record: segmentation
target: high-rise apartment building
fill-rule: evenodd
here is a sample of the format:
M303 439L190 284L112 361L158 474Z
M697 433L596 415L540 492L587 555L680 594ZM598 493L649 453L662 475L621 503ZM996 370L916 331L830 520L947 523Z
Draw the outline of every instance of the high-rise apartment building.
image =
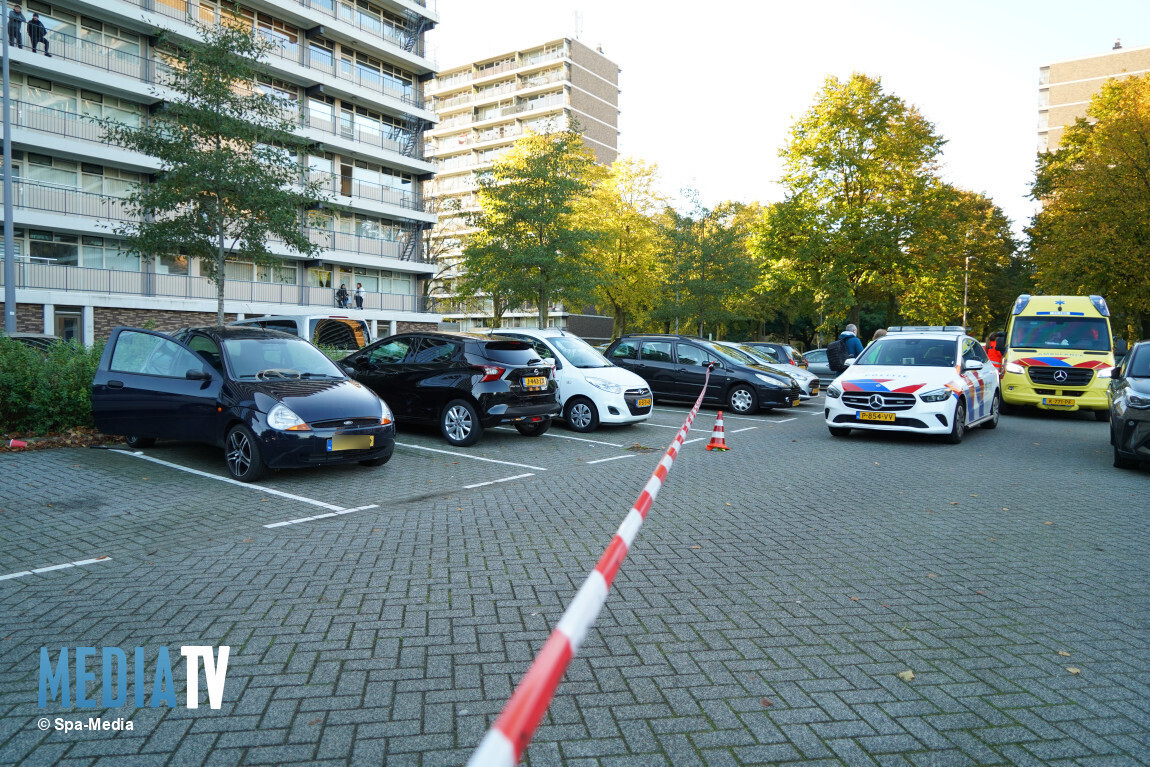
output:
M428 155L437 162L437 175L430 188L437 199L440 223L434 231L432 248L441 268L434 286L440 310L464 329L484 326L490 313L452 301L452 282L458 278L459 238L467 229L460 214L477 209L475 174L489 168L525 131L543 132L577 126L600 164L611 164L618 156L618 125L619 67L600 52L574 39L565 38L441 71L429 87L440 123L428 132ZM534 322L535 310L510 311L504 318L504 326L531 326ZM561 328L569 314L560 306L548 321Z
M1053 63L1040 69L1039 94L1039 151L1057 150L1064 128L1084 116L1091 97L1110 79L1150 73L1150 47L1124 49L1117 42L1113 50L1105 54Z
M121 198L158 169L155 159L106 144L91 117L112 117L138 125L164 100L165 47L196 36L196 24L236 20L277 45L258 86L283 100L298 117L298 132L310 142L309 156L298 158L312 176L321 180L332 202L306 216L307 235L326 249L317 260L293 259L285 248L283 266L266 269L236 259L227 263L225 312L229 315L335 313L334 289L362 283L366 292L362 316L382 333L401 327L434 327L440 317L425 310L420 283L436 270L422 252L420 232L437 220L426 204L424 185L435 169L423 154L423 132L436 120L423 91L436 66L424 43L424 33L439 21L428 0L240 0L240 5L209 0L25 1L22 10L27 19L37 12L48 30L48 53L33 51L25 28L22 48L10 48L17 318L20 332L47 332L92 343L118 324L154 323L160 330L215 321L215 286L199 273L198 263L173 253L142 259L122 251L113 230L128 217ZM156 35L162 29L170 31L166 43Z

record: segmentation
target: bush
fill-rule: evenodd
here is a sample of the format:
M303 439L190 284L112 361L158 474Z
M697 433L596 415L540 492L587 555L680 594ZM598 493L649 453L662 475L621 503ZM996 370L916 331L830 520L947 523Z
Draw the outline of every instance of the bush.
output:
M74 427L92 425L91 400L91 385L103 348L102 342L90 349L74 342L53 344L46 349L39 350L0 335L0 432L33 435L41 435Z

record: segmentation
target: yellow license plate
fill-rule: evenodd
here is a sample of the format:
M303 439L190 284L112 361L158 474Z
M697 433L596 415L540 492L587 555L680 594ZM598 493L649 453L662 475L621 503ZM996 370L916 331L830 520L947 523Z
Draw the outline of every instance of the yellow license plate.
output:
M372 448L374 444L374 435L336 435L329 439L327 443L327 449L330 453L332 451L353 450L363 450Z
M796 407L800 406L801 402L801 400L797 398L793 400L792 399L791 405L792 407Z
M896 419L895 413L871 412L860 412L857 414L859 420L866 421L889 422L893 423Z
M645 398L637 399L636 407L641 408L650 407L652 404L652 399L649 397Z
M819 393L819 388L816 384L815 386L812 386L811 392L811 396L817 396Z
M1044 398L1042 403L1049 406L1064 407L1073 407L1076 403L1074 399L1052 398Z
M546 377L524 377L523 382L524 386L528 388L546 388Z

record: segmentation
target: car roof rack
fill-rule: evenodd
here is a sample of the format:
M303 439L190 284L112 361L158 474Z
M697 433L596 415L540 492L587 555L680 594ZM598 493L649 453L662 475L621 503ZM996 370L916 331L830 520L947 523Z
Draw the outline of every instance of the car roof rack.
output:
M889 333L901 332L958 332L965 333L966 329L961 326L955 326L891 326L886 329Z

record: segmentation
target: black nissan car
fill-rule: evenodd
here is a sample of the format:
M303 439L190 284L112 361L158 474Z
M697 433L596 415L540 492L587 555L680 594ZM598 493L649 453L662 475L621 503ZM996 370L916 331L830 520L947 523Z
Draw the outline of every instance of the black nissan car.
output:
M437 424L446 441L457 446L470 446L480 439L484 429L510 422L525 436L539 436L549 429L552 417L562 413L553 370L527 342L475 334L424 331L399 334L378 341L341 360L340 364L350 376L372 388L392 406L398 421Z
M648 334L624 336L614 341L604 354L611 362L634 372L646 380L656 400L674 400L692 402L698 397L709 363L715 363L703 403L727 408L739 414L754 413L760 409L787 408L800 405L800 389L793 379L758 364L753 358L729 347L722 347L700 338L675 335Z
M261 478L268 468L291 468L353 462L376 467L388 462L394 449L395 429L391 410L373 391L351 379L311 343L286 333L254 327L234 326L189 328L170 335L138 328L115 327L106 345L92 384L92 408L96 427L105 434L124 435L132 447L149 447L158 438L197 441L224 447L227 469L238 480L248 482Z

